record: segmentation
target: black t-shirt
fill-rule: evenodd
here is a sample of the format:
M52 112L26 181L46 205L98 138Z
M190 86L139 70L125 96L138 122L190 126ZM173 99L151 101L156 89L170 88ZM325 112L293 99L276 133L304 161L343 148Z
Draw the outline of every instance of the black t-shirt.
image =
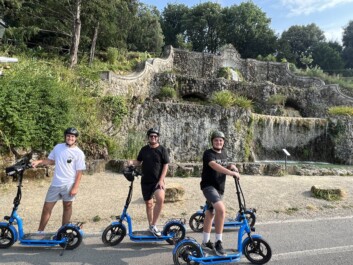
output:
M142 162L142 171L143 175L140 183L148 184L149 183L156 183L159 181L162 170L164 165L169 163L169 156L167 151L164 147L160 145L155 148L151 148L148 144L147 146L142 147L138 155L137 160Z
M213 149L209 149L204 152L203 157L203 162L202 179L200 184L201 188L202 189L203 189L208 186L212 186L216 189L222 194L224 193L226 175L218 172L213 169L209 166L209 162L214 161L218 164L226 168L228 164L227 159L227 155L225 150L222 150L221 153L216 153Z

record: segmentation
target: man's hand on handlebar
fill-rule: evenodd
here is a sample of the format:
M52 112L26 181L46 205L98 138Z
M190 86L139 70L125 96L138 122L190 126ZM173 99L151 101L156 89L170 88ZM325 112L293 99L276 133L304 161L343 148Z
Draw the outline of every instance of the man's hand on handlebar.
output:
M232 175L232 176L237 178L238 180L240 177L240 175L238 170L236 166L232 164L230 166L230 172L231 170L233 174Z

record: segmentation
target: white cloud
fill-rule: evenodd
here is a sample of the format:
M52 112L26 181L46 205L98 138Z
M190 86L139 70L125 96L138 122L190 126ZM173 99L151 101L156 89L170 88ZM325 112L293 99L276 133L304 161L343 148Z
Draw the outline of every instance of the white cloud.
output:
M308 15L316 12L320 12L337 6L338 5L342 4L353 3L353 0L281 0L282 5L288 8L290 12L289 11L289 16Z

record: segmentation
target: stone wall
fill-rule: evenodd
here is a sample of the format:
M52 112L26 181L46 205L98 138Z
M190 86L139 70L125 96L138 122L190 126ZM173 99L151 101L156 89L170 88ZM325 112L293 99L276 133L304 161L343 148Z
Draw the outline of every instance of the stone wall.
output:
M146 101L144 104L136 106L121 129L118 137L127 137L126 132L133 130L144 133L151 127L156 127L160 128L161 135L160 142L168 148L172 162L181 161L187 162L196 161L201 161L204 150L210 147L210 135L213 130L222 130L225 134L227 138L226 145L229 157L235 160L243 161L244 157L244 148L247 129L246 125L249 121L250 117L250 112L238 108L225 109L215 106L206 106L190 104L172 103L153 101Z
M330 120L331 124L330 128L330 134L332 135L334 143L335 157L340 163L351 165L353 164L353 118L349 117L332 117Z
M105 85L106 94L113 95L122 95L130 97L146 98L153 94L153 85L151 88L151 83L156 73L170 71L173 69L173 60L174 54L173 49L170 45L169 47L165 49L165 54L166 58L164 59L157 58L149 59L144 63L144 66L141 72L135 72L129 75L117 75L110 71L104 72L101 73L101 79L105 81Z
M274 116L253 114L253 151L256 156L255 160L267 160L270 156L272 160L285 160L285 155L282 149L286 149L291 155L289 160L300 161L319 161L334 162L333 151L333 145L328 133L329 122L327 119L309 118L285 117Z
M157 59L147 62L143 71L129 76L118 76L111 74L105 75L108 86L107 93L114 95L126 95L130 97L139 97L146 101L142 104L135 106L127 120L119 130L119 137L123 139L129 131L145 132L148 128L158 126L162 133L161 141L169 150L172 160L180 162L200 161L203 152L209 145L209 134L216 129L223 130L227 136L227 147L230 157L237 161L246 161L250 159L278 159L282 157L282 148L288 149L296 160L341 161L348 164L352 164L350 152L345 149L353 143L353 139L350 135L349 123L345 125L349 129L341 130L341 137L331 133L327 120L319 118L327 118L327 110L330 106L345 105L353 105L353 99L344 95L337 85L326 85L322 80L315 78L294 76L288 69L288 64L256 61L251 59L242 60L236 50L231 46L225 46L218 55L190 52L169 47L167 59ZM272 106L268 105L267 101L272 95L283 94L287 96L286 106L294 107L303 117L315 117L319 119L261 117L255 123L251 123L251 112L236 108L226 109L215 106L209 106L171 102L161 102L150 99L159 93L160 88L166 85L174 87L181 98L195 96L207 100L213 92L228 89L253 100L256 109L266 114L276 113ZM247 82L238 82L217 77L218 72L221 67L231 67L239 71Z

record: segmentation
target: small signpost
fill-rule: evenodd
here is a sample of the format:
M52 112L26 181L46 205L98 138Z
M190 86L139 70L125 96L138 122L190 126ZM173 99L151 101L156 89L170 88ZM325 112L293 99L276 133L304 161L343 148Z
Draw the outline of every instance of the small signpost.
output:
M287 166L286 168L287 164L287 157L291 155L290 154L286 149L282 149L285 154L285 170L287 170Z

